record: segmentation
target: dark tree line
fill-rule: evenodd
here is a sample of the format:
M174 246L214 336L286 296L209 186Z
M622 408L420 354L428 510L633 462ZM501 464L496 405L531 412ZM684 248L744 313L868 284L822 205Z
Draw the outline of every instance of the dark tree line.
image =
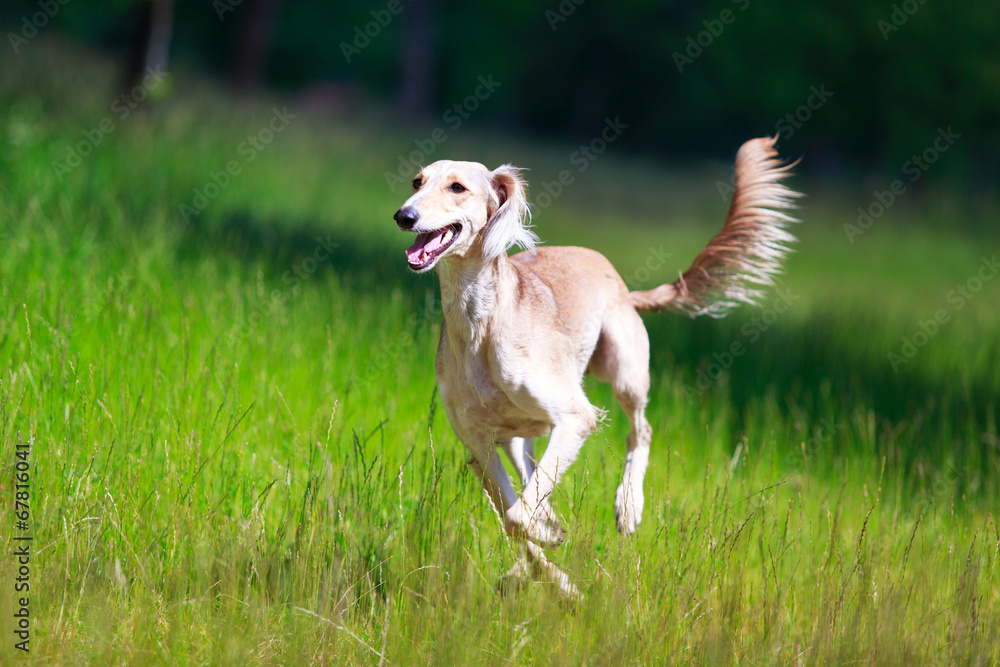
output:
M622 147L671 156L698 153L725 155L744 137L781 133L784 145L826 164L899 165L931 144L938 129L950 127L964 138L954 146L948 168L974 181L993 183L1000 165L1000 13L989 3L935 3L924 0L799 2L794 0L624 0L616 4L582 0L483 0L477 4L445 0L376 0L347 3L300 0L72 0L60 10L58 27L74 36L122 53L124 83L134 83L148 67L163 66L175 55L225 79L236 94L249 95L263 86L296 90L320 83L352 86L396 109L402 118L434 120L473 91L478 76L491 76L502 84L476 115L519 130L564 139L588 140L610 116L621 116L632 128L621 140ZM35 7L29 0L11 0L3 21L10 23Z

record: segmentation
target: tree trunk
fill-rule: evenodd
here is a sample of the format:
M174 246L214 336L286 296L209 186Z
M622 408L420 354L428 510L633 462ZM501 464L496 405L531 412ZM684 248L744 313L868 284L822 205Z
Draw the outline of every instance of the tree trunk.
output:
M150 69L164 73L168 72L170 47L172 36L174 0L147 0L141 4L133 34L133 40L127 56L124 77L124 90L129 91L141 83L146 73Z
M230 70L230 81L235 92L239 95L250 95L259 89L264 80L265 71L276 19L281 0L250 0L245 9L236 35Z
M412 0L407 3L401 16L402 28L400 55L400 68L402 80L399 92L399 107L405 118L421 118L429 116L432 111L434 84L434 40L432 19L434 0Z

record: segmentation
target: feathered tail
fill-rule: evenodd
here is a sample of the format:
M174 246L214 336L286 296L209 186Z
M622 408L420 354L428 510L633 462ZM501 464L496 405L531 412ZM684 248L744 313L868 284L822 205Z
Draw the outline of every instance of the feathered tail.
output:
M646 291L630 292L631 304L639 311L679 310L692 316L705 315L721 318L730 309L741 303L753 303L762 296L762 288L771 284L781 269L781 262L790 250L787 245L796 240L784 227L798 220L780 211L794 208L793 200L801 195L781 183L795 164L782 165L774 148L778 136L747 141L737 152L735 167L735 189L726 221L722 229L695 259L691 266L677 281Z

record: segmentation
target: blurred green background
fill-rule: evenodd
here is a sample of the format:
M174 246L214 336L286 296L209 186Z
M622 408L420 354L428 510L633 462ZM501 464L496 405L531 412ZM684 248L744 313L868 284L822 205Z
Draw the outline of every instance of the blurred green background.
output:
M930 145L938 128L951 126L962 138L930 178L952 177L976 193L990 188L997 181L1000 151L1000 14L991 3L908 0L900 2L754 0L696 1L638 0L604 3L576 0L486 0L474 4L442 0L384 0L337 3L300 0L154 0L146 3L123 0L50 0L56 15L39 30L58 32L117 55L125 79L146 64L165 64L168 71L204 70L243 94L264 87L299 93L317 105L362 112L374 104L407 121L434 120L472 93L480 76L491 76L502 84L472 119L478 127L501 127L531 136L573 141L593 138L607 116L619 116L631 126L616 149L666 158L706 155L726 157L747 137L781 132L784 153L808 156L803 168L829 176L853 169L895 171ZM1 16L5 32L22 33L46 3L38 0L8 0ZM825 92L818 105L813 90Z

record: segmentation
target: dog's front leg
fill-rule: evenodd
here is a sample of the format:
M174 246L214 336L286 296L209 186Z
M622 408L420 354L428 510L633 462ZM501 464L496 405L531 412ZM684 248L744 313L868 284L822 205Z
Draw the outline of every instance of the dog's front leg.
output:
M533 439L527 438L514 437L499 440L499 442L506 452L512 463L517 470L519 475L522 488L526 487L535 470L535 461L533 443Z
M509 475L504 467L498 450L493 447L489 447L484 450L472 450L473 456L470 465L479 477L498 516L502 519L507 511L517 502L517 496Z
M506 512L506 523L509 531L540 545L557 545L563 541L563 531L549 502L549 498L560 476L575 460L584 441L596 424L596 413L588 403L587 408L579 410L559 421L552 430L548 445L537 467L523 490L521 497Z
M568 575L546 558L540 547L525 541L526 552L518 558L517 562L498 583L498 590L505 591L519 581L531 576L540 581L548 580L556 584L563 595L575 600L581 599L579 591L571 582ZM492 504L501 518L517 503L517 496L509 475L503 465L497 449L491 448L472 458L470 465L480 478ZM515 531L508 520L503 528L512 536L523 538L523 534Z

